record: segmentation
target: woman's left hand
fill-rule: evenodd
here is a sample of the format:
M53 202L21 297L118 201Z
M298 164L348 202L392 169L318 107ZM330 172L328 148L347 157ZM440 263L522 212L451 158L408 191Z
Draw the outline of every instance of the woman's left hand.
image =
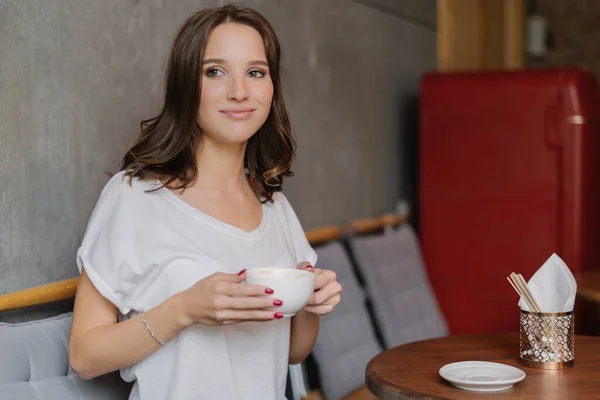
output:
M341 284L337 281L336 273L331 270L324 270L312 267L308 262L303 262L298 265L298 268L304 270L315 273L316 276L314 292L304 309L305 311L319 315L325 315L331 312L340 301L341 297L342 288Z

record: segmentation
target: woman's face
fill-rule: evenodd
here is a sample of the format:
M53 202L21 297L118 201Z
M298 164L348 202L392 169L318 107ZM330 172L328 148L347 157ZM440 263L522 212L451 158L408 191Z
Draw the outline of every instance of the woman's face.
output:
M246 141L263 125L269 114L274 91L262 38L256 30L243 24L227 23L218 26L211 32L206 46L202 68L202 81L198 122L205 135L220 142L241 143Z

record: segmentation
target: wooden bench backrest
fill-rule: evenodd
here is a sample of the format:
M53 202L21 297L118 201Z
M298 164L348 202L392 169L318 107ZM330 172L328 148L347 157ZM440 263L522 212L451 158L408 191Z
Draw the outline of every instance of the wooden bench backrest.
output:
M74 298L79 280L79 276L73 278L46 284L2 295L0 295L0 312L12 310L55 302ZM309 241L313 245L322 244L339 238L349 233L364 234L377 231L387 227L394 227L406 221L407 215L386 214L379 218L363 219L353 221L347 225L338 226L334 225L325 226L307 231L306 235Z

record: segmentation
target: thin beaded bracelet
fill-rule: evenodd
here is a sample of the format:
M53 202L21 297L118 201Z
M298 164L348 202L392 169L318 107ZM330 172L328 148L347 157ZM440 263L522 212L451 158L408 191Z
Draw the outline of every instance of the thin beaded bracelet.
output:
M157 336L150 328L147 323L145 316L146 312L144 311L141 315L141 319L146 331L147 331L154 340L161 345L164 345L168 343L161 340L161 339L157 337Z

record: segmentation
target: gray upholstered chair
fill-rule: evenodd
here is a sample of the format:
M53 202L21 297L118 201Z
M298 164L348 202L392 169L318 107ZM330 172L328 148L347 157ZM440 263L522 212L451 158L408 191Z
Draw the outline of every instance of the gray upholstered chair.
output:
M54 317L30 322L15 324L0 323L0 398L4 400L69 400L73 399L90 400L116 400L128 398L131 386L123 381L117 373L108 374L91 380L82 380L70 369L68 361L68 342L71 323L71 312Z
M436 297L430 286L422 258L418 239L409 224L405 224L388 233L365 236L356 236L349 239L352 251L361 274L364 278L366 291L371 301L376 319L387 348L418 340L446 336L448 331L446 322L439 308Z
M349 257L343 247L337 240L316 249L319 259L317 267L334 270L343 288L342 300L332 313L322 318L319 332L313 352L313 357L318 366L322 391L326 398L332 400L340 399L364 385L365 379L365 369L368 362L382 350L374 332L365 304L365 295L355 276Z

